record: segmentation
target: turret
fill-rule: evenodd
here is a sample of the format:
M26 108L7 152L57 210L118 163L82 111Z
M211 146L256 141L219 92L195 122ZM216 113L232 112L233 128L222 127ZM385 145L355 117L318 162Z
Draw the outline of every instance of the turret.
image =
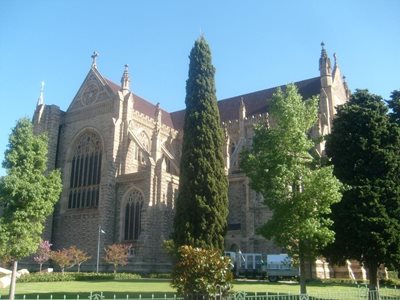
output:
M332 85L331 68L331 63L326 51L324 47L325 45L322 41L321 45L322 49L321 50L321 56L319 60L319 71L320 69L321 82L322 86Z
M128 70L128 66L129 65L125 64L125 68L121 79L121 90L124 91L128 91L130 87L130 80Z
M157 103L155 108L154 121L154 126L152 140L152 146L151 153L154 160L157 161L161 156L161 143L160 130L162 125L161 122L162 113L160 108L160 104L158 103Z
M44 103L44 84L45 84L43 80L41 83L41 85L40 94L37 102L37 106L43 105Z
M37 101L37 105L32 120L35 125L41 123L44 109L44 81L42 81L41 84L40 94Z
M336 107L343 104L348 101L350 94L347 84L341 74L336 53L333 54L334 60L333 72L331 69L331 63L324 46L325 46L323 42L321 44L321 55L319 60L320 82L321 84L319 110L319 123L315 135L324 136L331 132L331 127L334 116L336 113ZM318 150L322 156L324 149L324 143L321 143Z
M342 79L343 79L343 83L346 93L347 102L350 98L351 94L350 88L349 90L347 82L346 80L346 76L343 76Z
M319 61L319 65L321 88L320 92L319 107L319 122L317 127L316 125L314 136L324 136L330 133L331 128L332 112L332 82L331 63L326 51L324 47L325 45L322 41L321 46L321 55ZM322 156L325 148L325 142L322 142L318 145L317 150Z

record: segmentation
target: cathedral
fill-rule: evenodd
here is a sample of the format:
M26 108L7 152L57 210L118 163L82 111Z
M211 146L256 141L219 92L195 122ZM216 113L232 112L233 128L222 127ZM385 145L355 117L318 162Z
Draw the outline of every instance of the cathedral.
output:
M159 103L154 104L136 95L130 88L130 75L126 65L119 85L101 75L96 62L97 53L93 53L92 64L87 75L65 112L57 106L45 104L41 93L33 117L34 130L38 133L46 132L49 138L48 169L60 168L62 174L63 190L53 214L48 220L43 239L51 241L54 249L66 248L73 245L87 252L93 258L81 266L83 270L92 271L96 270L96 259L99 251L100 271L106 271L110 267L102 260L105 246L115 243L126 243L132 245L129 256L129 264L120 270L139 272L168 272L171 267L170 258L163 247L163 241L170 238L173 222L175 201L179 184L179 170L185 111L166 112ZM263 203L262 197L250 188L248 179L239 167L239 157L242 149L252 144L253 124L267 121L269 104L276 87L217 101L225 137L224 151L226 171L229 181L229 205L228 230L225 239L226 251L280 253L282 249L278 248L271 242L256 234L256 228L271 216L271 212ZM304 99L314 96L319 96L319 120L312 134L324 135L329 133L336 106L348 101L350 93L335 57L333 67L323 44L319 61L319 76L295 83ZM320 144L318 151L322 152L324 145Z

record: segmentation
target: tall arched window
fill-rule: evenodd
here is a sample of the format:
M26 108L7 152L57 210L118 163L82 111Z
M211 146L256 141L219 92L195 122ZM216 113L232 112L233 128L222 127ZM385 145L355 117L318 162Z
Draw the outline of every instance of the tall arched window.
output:
M129 194L124 209L124 241L133 241L138 240L139 236L141 232L141 224L143 201L143 197L142 193L137 190L132 190Z
M93 132L86 132L77 138L73 151L73 156L71 164L70 186L68 206L69 209L86 208L98 208L99 202L102 154L102 146L99 136Z

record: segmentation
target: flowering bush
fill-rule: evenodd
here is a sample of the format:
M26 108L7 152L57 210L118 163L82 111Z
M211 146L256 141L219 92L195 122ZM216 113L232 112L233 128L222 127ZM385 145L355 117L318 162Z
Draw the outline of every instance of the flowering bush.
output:
M51 248L52 244L47 240L42 240L40 243L37 251L33 258L35 262L39 264L39 272L43 271L42 270L42 265L47 262L50 258L51 254Z

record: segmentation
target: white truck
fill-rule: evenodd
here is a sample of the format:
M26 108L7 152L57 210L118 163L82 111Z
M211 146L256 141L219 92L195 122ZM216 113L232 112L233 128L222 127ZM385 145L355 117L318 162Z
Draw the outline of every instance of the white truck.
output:
M299 268L294 266L291 258L286 254L273 254L271 255L267 255L267 259L266 264L263 264L262 269L264 269L266 273L266 276L270 282L275 282L279 280L286 279L290 279L299 277Z
M297 267L293 267L291 258L286 254L275 254L253 253L243 253L239 251L237 252L225 252L225 256L227 256L232 260L233 272L236 277L255 278L268 278L269 281L274 282L284 279L291 279L299 276L299 270Z

